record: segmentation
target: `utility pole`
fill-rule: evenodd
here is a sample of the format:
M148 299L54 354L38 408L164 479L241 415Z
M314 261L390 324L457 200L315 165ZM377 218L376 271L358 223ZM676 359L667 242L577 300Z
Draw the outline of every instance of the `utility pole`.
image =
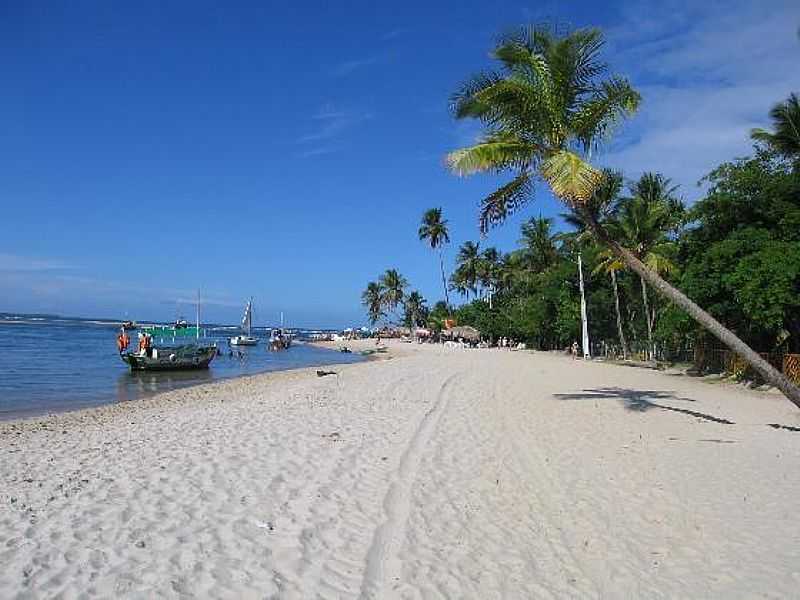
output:
M590 351L588 329L587 309L586 305L582 267L582 260L580 252L578 258L579 286L580 290L581 302L582 339L583 356L585 360L591 358Z

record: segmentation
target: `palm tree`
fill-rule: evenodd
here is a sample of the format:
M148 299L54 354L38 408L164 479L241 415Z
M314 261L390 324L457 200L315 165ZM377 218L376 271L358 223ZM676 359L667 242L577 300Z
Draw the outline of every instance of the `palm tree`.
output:
M383 288L381 284L373 281L368 283L367 287L362 294L362 304L366 307L370 324L373 325L385 315L383 308Z
M588 199L602 178L601 172L588 163L584 156L598 145L618 121L638 109L640 96L625 79L614 75L598 82L607 67L598 58L604 42L601 33L595 29L582 29L564 37L557 37L544 30L531 26L502 38L492 53L503 64L500 71L478 74L452 96L451 106L456 118L477 118L486 125L486 133L478 144L449 153L446 160L451 170L460 175L507 170L514 174L514 178L483 200L480 213L481 232L485 233L489 227L500 222L531 199L534 183L538 178L546 181L557 196L569 204L582 203Z
M667 236L679 225L684 208L675 195L676 187L671 185L670 180L658 174L646 173L631 186L633 196L622 201L616 218L607 224L607 230L652 271L658 274L666 274L674 272L675 266L671 259L675 252L675 245ZM653 330L655 323L655 309L651 308L647 290L646 278L640 276L642 298L648 337L648 352L650 360L655 360L655 348L653 338ZM612 272L624 267L617 256L609 250L605 253L606 266Z
M450 243L449 232L447 225L448 221L442 218L442 208L431 208L423 214L418 234L420 241L427 240L431 248L439 251L440 267L443 288L445 296L445 301L448 307L450 306L447 282L444 268L443 257L443 251L444 245Z
M553 220L541 217L532 218L521 225L521 238L518 242L522 248L522 253L534 273L539 273L544 271L554 264L558 255L556 239L552 232Z
M477 274L479 283L486 291L490 307L491 308L494 294L497 288L498 279L501 259L498 250L494 247L485 248L478 258Z
M599 242L611 249L630 268L741 356L771 384L776 386L800 408L800 389L758 355L734 334L646 265L630 250L621 245L585 207L603 177L601 172L589 163L591 153L611 131L614 125L637 110L641 97L624 78L616 76L604 77L608 67L598 59L604 43L600 30L583 28L561 38L531 25L501 39L492 54L501 64L500 70L476 75L454 94L451 103L456 118L476 118L485 125L485 134L477 144L451 152L445 159L451 170L462 176L480 172L511 172L513 179L482 200L480 210L480 227L482 232L501 222L533 198L533 185L536 180L544 180L556 196L582 217Z
M405 296L405 289L408 284L407 280L395 269L388 269L381 277L379 282L382 288L382 306L391 311L395 311L398 306L402 304Z
M585 205L585 210L591 213L597 222L605 226L615 219L619 203L619 197L622 190L623 178L621 172L604 169L603 174L603 180L596 189ZM624 268L624 264L614 255L606 255L600 264L594 269L593 273L606 272L610 276L614 295L617 330L624 361L628 359L629 351L624 331L620 305L619 289L616 272ZM592 234L587 229L586 222L575 212L562 215L566 222L581 232L579 237L582 241Z
M425 298L417 291L413 291L407 295L404 304L406 325L412 328L416 328L419 324L427 322L428 310Z
M453 287L463 293L467 293L471 292L477 296L480 268L480 253L479 244L471 241L466 241L460 248L456 257L456 269L451 280Z
M776 104L770 111L774 132L770 132L763 129L751 129L751 137L755 140L764 142L778 152L789 158L800 158L800 98L796 93L792 93L786 101Z

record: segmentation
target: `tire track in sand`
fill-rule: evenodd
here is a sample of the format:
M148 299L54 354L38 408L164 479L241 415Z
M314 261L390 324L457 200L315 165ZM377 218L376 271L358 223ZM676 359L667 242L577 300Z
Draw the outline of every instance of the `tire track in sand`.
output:
M387 586L399 580L402 565L398 555L404 537L410 510L410 491L417 474L422 454L448 404L448 388L461 375L457 372L446 379L439 390L435 404L426 412L403 454L383 502L386 519L375 531L371 545L367 554L365 568L360 597L365 600L379 599L387 597Z

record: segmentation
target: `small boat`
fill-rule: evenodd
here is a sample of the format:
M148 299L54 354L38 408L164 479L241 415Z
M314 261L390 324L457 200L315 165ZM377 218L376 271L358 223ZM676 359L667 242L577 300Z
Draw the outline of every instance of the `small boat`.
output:
M190 326L184 319L178 319L173 326L160 326L144 327L139 336L139 348L135 351L125 352L129 341L123 329L117 339L120 358L134 371L161 370L206 369L218 353L218 349L216 343L201 342L200 317L200 300L198 291L197 314L197 326Z
M178 346L164 347L154 347L136 352L129 352L120 355L123 361L129 365L132 371L151 370L168 370L201 369L208 368L210 363L217 354L217 346L213 345L186 344Z
M284 329L284 316L282 311L280 317L281 325L279 329L272 329L268 343L268 348L273 351L284 350L288 349L291 345L292 341L292 336L288 331Z
M252 308L252 296L250 300L246 305L241 327L244 335L238 335L230 338L229 343L234 346L253 346L257 345L258 341L256 337L252 336L252 317L253 313Z
M122 329L126 331L130 331L138 329L138 324L134 321L127 320L121 323L121 325Z
M285 350L291 346L292 340L292 336L282 329L273 329L268 342L269 349L274 351Z

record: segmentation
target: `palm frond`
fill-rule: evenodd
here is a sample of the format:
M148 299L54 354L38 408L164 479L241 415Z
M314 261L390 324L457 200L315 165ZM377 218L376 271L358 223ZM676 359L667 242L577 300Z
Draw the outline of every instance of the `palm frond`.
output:
M450 108L454 116L458 119L470 117L477 118L482 118L488 109L489 111L492 106L480 100L480 93L491 87L504 79L500 74L493 72L482 72L475 75L463 84L450 98Z
M479 211L479 227L481 235L485 235L491 227L495 226L505 221L505 219L527 203L533 197L533 180L527 170L518 174L513 180L499 188L482 200Z
M498 171L509 168L519 169L524 168L531 163L539 149L534 145L520 141L510 136L504 137L490 137L485 141L473 146L456 150L447 155L445 160L448 168L453 172L461 176L471 175L479 172Z
M751 131L751 137L755 140L764 142L778 152L788 157L800 157L800 97L793 92L786 101L776 104L769 113L773 122L774 132L770 132L763 129L755 129Z
M556 196L572 204L582 204L588 200L602 180L602 173L576 154L568 150L560 150L553 153L540 164L540 171L543 178L550 186Z
M610 136L616 126L625 118L635 113L641 103L641 95L635 91L626 79L618 77L614 77L601 83L598 89L584 102L580 108L571 118L571 125L577 139L587 151L596 146Z

